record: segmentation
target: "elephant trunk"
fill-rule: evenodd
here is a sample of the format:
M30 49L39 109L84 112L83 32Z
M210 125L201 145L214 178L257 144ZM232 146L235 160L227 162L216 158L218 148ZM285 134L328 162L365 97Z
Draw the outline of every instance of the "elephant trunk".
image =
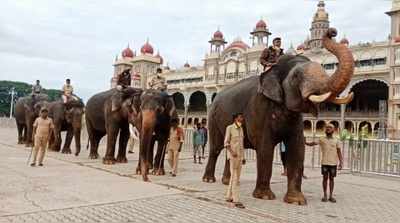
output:
M152 148L151 145L153 134L156 123L156 112L152 110L142 110L142 114L140 138L140 159L141 173L144 181L148 181L147 172L148 174L148 168L151 161L150 157L148 157Z
M333 28L329 28L325 34L323 38L323 46L329 51L337 57L339 64L337 69L334 74L329 77L328 82L328 90L331 94L327 101L334 101L339 94L344 90L349 83L351 79L354 72L354 59L352 54L350 50L346 45L335 42L335 41L331 39L337 35L337 31Z

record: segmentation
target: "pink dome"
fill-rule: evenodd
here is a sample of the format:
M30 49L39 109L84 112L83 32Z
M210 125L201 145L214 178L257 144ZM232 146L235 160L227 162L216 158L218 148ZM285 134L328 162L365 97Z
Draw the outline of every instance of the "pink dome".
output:
M239 39L237 39L233 41L226 49L233 48L233 47L237 47L245 50L245 49L249 48L249 46L241 40Z
M122 57L126 58L125 57L133 58L134 57L134 53L130 48L128 44L127 48L122 51Z
M348 39L344 37L344 39L343 37L340 41L341 44L343 44L349 45L349 43Z
M190 65L187 61L184 65L185 68L189 68L190 66Z
M261 20L258 21L256 25L256 29L259 28L266 29L267 26L265 21L261 19Z
M213 34L213 38L217 38L222 39L223 37L223 33L219 30L218 30Z
M153 54L154 52L153 47L149 44L148 40L141 48L141 53L144 54Z

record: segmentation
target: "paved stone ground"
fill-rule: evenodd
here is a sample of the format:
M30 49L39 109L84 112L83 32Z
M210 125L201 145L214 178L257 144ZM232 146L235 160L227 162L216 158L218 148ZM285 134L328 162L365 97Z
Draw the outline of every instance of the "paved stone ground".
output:
M225 186L219 183L223 162L219 161L217 167L217 183L211 184L200 182L205 165L193 164L190 152L182 152L178 177L162 176L151 176L152 183L141 182L141 177L133 174L137 163L137 153L128 155L129 163L106 166L100 160L89 160L85 147L79 157L51 152L47 154L44 167L31 168L25 163L30 150L21 145L16 145L16 129L2 127L0 133L0 156L3 157L0 163L0 222L308 222L400 222L400 179L374 176L356 175L343 171L338 174L335 192L338 201L336 204L320 202L321 194L321 178L318 169L307 168L305 172L309 178L303 182L303 190L308 200L308 206L301 206L285 204L282 199L286 190L286 179L280 175L281 165L275 165L271 187L277 196L277 200L271 201L254 199L251 195L254 188L256 175L255 162L251 161L244 167L241 182L241 199L247 208L243 210L229 207L224 201ZM99 153L104 155L104 142Z

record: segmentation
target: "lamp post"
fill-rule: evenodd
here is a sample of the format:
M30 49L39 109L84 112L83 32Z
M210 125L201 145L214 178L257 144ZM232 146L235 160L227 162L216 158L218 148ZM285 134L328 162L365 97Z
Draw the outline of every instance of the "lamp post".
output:
M13 86L9 92L10 96L11 94L10 109L10 114L9 118L11 119L12 118L13 108L14 100L14 96L16 93L15 89Z

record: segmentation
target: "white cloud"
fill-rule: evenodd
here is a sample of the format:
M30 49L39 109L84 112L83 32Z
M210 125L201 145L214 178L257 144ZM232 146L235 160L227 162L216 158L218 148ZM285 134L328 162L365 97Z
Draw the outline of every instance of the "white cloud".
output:
M317 1L284 0L280 1L268 0L249 1L241 0L202 0L187 1L181 0L159 0L137 1L116 0L112 1L78 0L4 0L0 9L0 79L5 79L32 82L36 79L41 79L44 87L59 88L66 77L72 78L76 91L86 99L95 93L108 88L113 69L112 64L114 57L129 43L137 52L148 37L155 50L159 49L165 60L175 67L181 66L188 60L190 64L201 65L201 61L209 48L208 41L218 25L229 42L240 35L244 41L249 42L249 33L261 17L266 21L274 36L282 36L286 48L292 43L296 45L303 41L308 34L312 17L316 9ZM331 25L339 29L339 36L345 35L353 43L385 39L389 33L389 17L383 13L390 9L390 1L360 0L342 1L326 1L326 7L330 15Z

